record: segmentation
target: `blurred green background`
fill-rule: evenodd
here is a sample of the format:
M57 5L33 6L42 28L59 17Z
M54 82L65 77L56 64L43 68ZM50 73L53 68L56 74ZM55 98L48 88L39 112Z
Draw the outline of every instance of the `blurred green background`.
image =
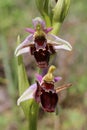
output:
M73 130L87 130L87 42L87 1L85 0L71 0L71 4L69 12L62 26L60 31L59 36L60 37L70 42L73 47L73 51L72 52L68 52L61 50L59 52L55 58L54 59L55 65L57 66L57 70L55 74L63 77L63 80L59 83L56 84L56 85L65 83L70 82L74 85L73 86L67 90L61 92L59 95L60 100L59 101L59 116L55 116L55 113L52 114L44 113L40 107L40 110L38 120L38 130ZM32 19L40 15L36 8L35 1L35 0L29 1L31 0L0 0L0 130L27 130L28 125L23 113L21 109L17 106L16 107L16 102L18 97L17 74L17 72L16 59L14 55L14 51L16 47L16 40L19 33L22 41L28 34L25 30L25 27L32 27ZM29 57L29 55L24 55L24 61L28 77L30 82L31 82L32 79L36 71L34 58L33 57Z

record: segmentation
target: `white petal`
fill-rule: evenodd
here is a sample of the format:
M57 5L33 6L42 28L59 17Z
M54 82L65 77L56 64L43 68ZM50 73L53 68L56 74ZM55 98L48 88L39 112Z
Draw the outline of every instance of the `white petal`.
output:
M19 97L18 101L17 99L17 105L20 105L20 103L26 100L28 100L34 98L34 95L36 91L37 87L37 85L35 84L31 85L21 96L22 97Z
M21 49L22 48L29 46L33 44L33 35L32 34L30 35L17 47L15 51L15 56L17 52L17 51Z
M71 51L72 49L72 47L69 42L66 41L52 34L47 34L47 42L48 44L52 44L53 45L55 49L63 49Z
M16 56L18 56L24 53L29 53L30 52L30 48L28 47L24 47L26 48L23 48L17 51Z
M70 51L72 50L67 46L65 45L60 45L58 46L54 46L54 48L55 50L62 49Z

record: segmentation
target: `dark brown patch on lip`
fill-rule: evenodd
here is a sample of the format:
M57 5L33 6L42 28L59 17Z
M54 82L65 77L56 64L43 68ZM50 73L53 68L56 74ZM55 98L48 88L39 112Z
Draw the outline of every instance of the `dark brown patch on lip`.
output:
M42 106L45 111L50 112L54 112L58 101L58 95L55 93L50 92L52 91L47 92L43 91L40 97Z
M43 110L49 112L54 112L58 101L58 96L54 88L54 84L44 82L40 85L38 81L36 81L37 85L37 89L35 93L35 99L37 103L41 103Z
M46 41L46 40L45 36L39 36L35 37L35 41L34 39L35 43L36 43L40 46L42 46Z
M42 68L46 68L48 66L50 58L50 54L51 55L55 53L55 50L51 44L47 43L47 41L44 36L37 36L34 41L37 45L38 44L39 47L42 46L42 48L37 49L34 43L33 47L32 45L30 48L31 55L34 55L34 57L37 63L38 67ZM43 46L45 42L46 45L43 47Z
M41 84L41 97L40 95L41 104L44 110L48 112L54 112L58 101L58 96L54 88L54 82L49 82L49 83L45 81Z
M49 50L51 54L55 54L55 50L52 45L48 45L48 49L49 47L48 51Z
M39 49L39 50L34 52L34 56L36 60L38 65L40 68L44 68L48 66L49 61L50 57L50 52L47 50Z

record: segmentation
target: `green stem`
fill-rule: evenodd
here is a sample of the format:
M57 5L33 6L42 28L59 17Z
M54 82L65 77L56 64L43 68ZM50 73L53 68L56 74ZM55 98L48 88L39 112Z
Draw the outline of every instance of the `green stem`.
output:
M58 22L57 23L53 23L53 27L52 34L58 35L56 34L58 34L62 23Z
M29 125L29 130L37 130L37 125L38 113L39 105L34 101L33 101L29 111L29 121L28 119L29 123L28 121Z

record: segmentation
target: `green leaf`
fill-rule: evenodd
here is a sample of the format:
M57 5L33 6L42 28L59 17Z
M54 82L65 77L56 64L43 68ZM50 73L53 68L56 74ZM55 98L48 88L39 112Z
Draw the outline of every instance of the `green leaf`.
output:
M48 10L49 0L44 0L43 6L44 8L44 12L46 12L46 14L50 15L48 14Z
M38 111L39 105L33 100L35 99L30 99L32 100L25 101L21 103L21 106L27 119L28 119L29 126L29 130L37 130L37 123ZM22 56L18 56L17 60L18 62L17 61L18 69L18 79L19 93L20 97L24 91L29 87L29 84L25 68L23 63L23 59ZM18 35L17 44L21 43L20 42L20 38Z
M18 73L18 82L19 92L19 96L21 96L24 91L29 87L29 84L26 72L23 62L23 60L22 56L18 56L17 59ZM26 102L22 102L21 105L22 108L26 117L28 118L29 113L29 109L30 101L24 101ZM20 38L18 35L17 44L20 44Z

